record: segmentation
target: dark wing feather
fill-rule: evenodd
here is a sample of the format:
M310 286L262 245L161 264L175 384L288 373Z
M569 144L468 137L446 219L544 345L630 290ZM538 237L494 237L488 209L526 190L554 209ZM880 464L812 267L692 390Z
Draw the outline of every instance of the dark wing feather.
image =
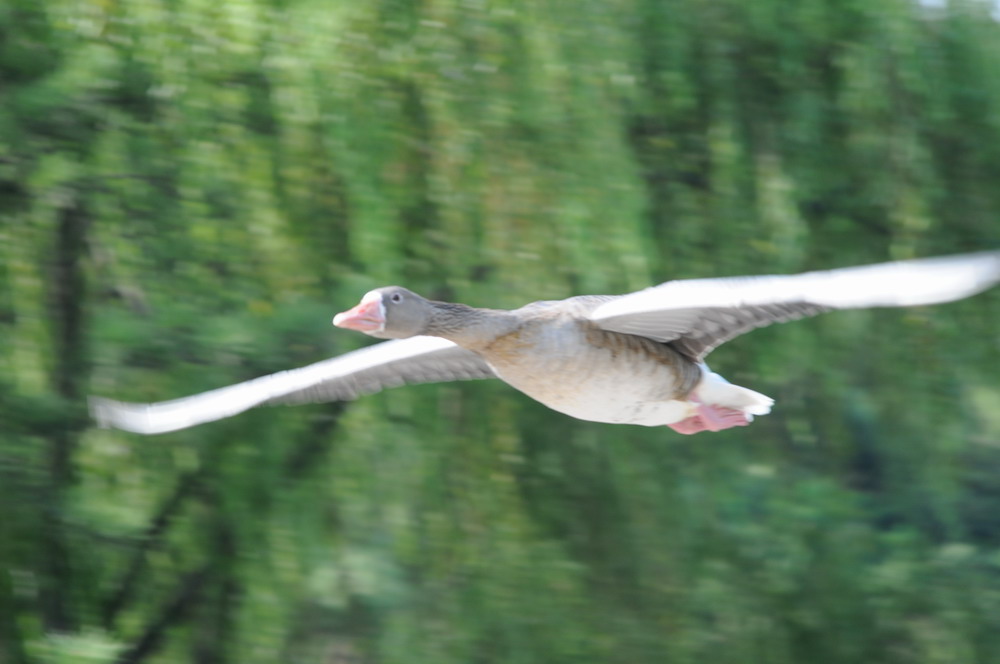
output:
M181 399L150 404L127 403L97 398L91 398L91 410L95 419L102 425L145 434L164 433L231 416L260 405L269 404L295 404L353 399L358 396L405 384L489 378L497 377L481 357L446 340L432 337L415 337L410 339L384 342L301 368L278 373Z
M693 359L700 360L720 344L752 329L839 309L925 305L955 300L975 294L1000 281L1000 252L994 251L947 257L905 261L801 274L673 281L617 298L594 309L588 317L604 329L643 336L672 344Z
M699 321L689 332L672 341L671 345L687 357L699 361L720 345L731 339L757 328L777 323L787 322L833 310L831 307L824 307L807 303L791 303L787 304L746 307L735 310L727 308L711 309L702 309L698 311Z

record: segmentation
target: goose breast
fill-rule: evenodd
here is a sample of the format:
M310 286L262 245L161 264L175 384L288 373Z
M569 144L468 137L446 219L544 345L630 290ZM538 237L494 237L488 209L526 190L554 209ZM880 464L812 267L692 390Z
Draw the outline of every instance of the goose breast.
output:
M580 419L599 422L656 425L674 422L687 417L691 408L685 398L701 378L701 369L667 345L642 337L603 330L593 324L568 316L530 318L512 332L498 337L478 350L498 376L515 388L555 410Z

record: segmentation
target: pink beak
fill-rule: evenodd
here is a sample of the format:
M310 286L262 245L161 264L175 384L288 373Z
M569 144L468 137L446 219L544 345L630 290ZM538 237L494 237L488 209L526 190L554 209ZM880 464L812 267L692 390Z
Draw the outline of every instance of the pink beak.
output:
M380 295L374 293L372 297L366 295L359 304L347 311L337 314L332 321L335 326L362 332L370 332L383 331L385 324L385 317Z

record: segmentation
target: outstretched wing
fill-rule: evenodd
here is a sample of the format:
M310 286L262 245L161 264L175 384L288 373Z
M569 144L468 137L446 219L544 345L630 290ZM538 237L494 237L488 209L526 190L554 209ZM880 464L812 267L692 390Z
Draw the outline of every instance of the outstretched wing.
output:
M444 339L420 336L408 339L384 342L294 370L285 371L180 399L150 404L127 403L100 398L91 398L91 412L100 425L146 434L164 433L231 416L263 404L294 404L352 399L358 396L405 384L491 378L497 376L480 356Z
M673 281L616 298L595 308L588 317L604 329L643 336L670 344L698 361L725 341L756 328L839 309L924 305L952 301L983 291L1000 280L1000 250L946 257L904 261L791 275L759 276Z

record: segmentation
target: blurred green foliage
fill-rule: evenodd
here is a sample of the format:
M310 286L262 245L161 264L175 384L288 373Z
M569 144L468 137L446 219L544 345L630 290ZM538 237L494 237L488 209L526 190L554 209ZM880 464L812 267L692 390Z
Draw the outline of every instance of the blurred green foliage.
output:
M935 10L904 0L577 0L383 0L331 3L312 0L6 0L0 11L0 662L608 663L988 663L1000 661L1000 388L998 378L1000 291L937 308L840 314L757 332L717 351L712 365L731 379L777 397L777 411L746 429L686 438L669 431L573 422L496 383L398 389L353 403L255 411L230 420L152 439L92 428L84 407L89 392L132 400L162 400L308 363L357 347L364 339L329 327L329 318L375 285L399 282L431 296L496 307L585 293L629 291L671 278L794 271L1000 246L1000 30L986 3L958 0Z

